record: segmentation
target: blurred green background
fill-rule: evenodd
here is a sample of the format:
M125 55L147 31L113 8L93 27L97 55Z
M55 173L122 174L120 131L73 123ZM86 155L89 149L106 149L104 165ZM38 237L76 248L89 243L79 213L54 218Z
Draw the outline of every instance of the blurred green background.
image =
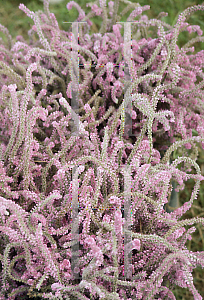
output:
M43 10L43 2L40 0L32 0L34 1L26 0L12 0L3 1L1 0L0 11L0 23L8 28L9 31L14 39L18 35L22 35L26 41L28 38L27 32L34 23L32 19L28 17L23 11L18 8L19 4L22 3L26 5L31 11ZM204 2L200 0L193 1L189 0L149 0L150 1L141 0L139 1L131 1L143 5L150 5L150 10L143 12L150 18L156 18L160 12L167 12L168 16L160 19L173 26L175 24L179 14L188 7L194 5L202 4ZM65 5L70 1L64 0L59 3L50 3L50 11L55 14L59 24L60 29L68 30L71 25L67 23L65 24L62 22L68 21L70 22L75 21L78 16L78 11L74 7L68 11ZM204 11L198 11L191 16L188 21L190 24L199 25L204 29ZM189 38L193 38L197 36L197 33L188 34L188 32L184 32L179 35L178 45L181 46L187 42ZM96 16L90 19L93 23L90 34L99 30L102 20L101 16ZM76 1L85 12L86 14L91 11L91 8L85 5L91 1L83 0L78 0ZM196 52L204 49L204 43L195 43ZM126 3L120 3L119 10L120 14L127 5ZM121 21L125 21L132 10L131 10L121 17ZM3 33L0 33L1 38L5 38ZM107 7L109 1L107 0Z
M31 1L27 0L10 0L0 1L0 2L0 24L1 24L8 28L11 35L14 39L18 35L22 35L28 43L29 40L27 32L34 23L32 19L28 17L25 13L18 8L20 3L24 4L32 11L43 10L43 3L39 0L35 0ZM143 12L150 18L156 18L160 12L167 12L168 16L160 19L173 26L181 12L188 7L194 5L202 4L204 2L198 0L194 1L188 0L148 0L150 1L141 0L139 1L131 1L140 3L141 6L150 5L150 10ZM60 29L67 30L72 26L68 23L64 24L63 22L67 21L71 22L76 20L78 17L78 13L77 9L73 7L69 12L66 7L68 0L63 0L61 3L50 3L50 11L55 14L59 24ZM183 219L196 217L194 216L204 217L204 183L202 180L198 197L194 202L192 208L181 218ZM187 248L192 251L204 251L204 228L200 225L195 224L196 229L197 228L196 232L192 234L192 240L186 243ZM204 299L204 271L202 268L198 268L193 271L194 283L200 294ZM192 180L187 180L184 190L179 192L179 200L181 205L185 202L190 200L191 195L195 182ZM177 300L190 300L194 298L191 292L184 288L176 287L173 292ZM199 11L195 13L188 19L188 23L195 25L199 25L204 32L204 11ZM182 32L179 36L178 43L179 47L182 47L188 40L197 36L197 33ZM99 15L90 19L93 23L90 34L98 32L103 19ZM204 175L204 152L199 145L199 156L197 162L200 166L202 175ZM76 1L85 12L86 14L91 11L91 8L85 6L90 1L82 0L78 0ZM204 43L194 43L195 53L201 50L204 50ZM120 14L127 5L123 3L120 3L119 12ZM121 21L126 21L132 9L121 18ZM180 150L173 154L175 158L181 151L181 147ZM6 41L4 34L0 31L0 36ZM187 229L193 226L185 226L186 230ZM190 155L191 150L188 150Z

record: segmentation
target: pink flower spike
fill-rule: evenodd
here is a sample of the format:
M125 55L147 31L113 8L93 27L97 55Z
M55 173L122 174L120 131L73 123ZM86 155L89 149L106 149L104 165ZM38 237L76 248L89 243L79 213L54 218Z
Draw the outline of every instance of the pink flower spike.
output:
M135 239L132 241L133 249L135 249L139 251L140 249L140 240L136 239Z

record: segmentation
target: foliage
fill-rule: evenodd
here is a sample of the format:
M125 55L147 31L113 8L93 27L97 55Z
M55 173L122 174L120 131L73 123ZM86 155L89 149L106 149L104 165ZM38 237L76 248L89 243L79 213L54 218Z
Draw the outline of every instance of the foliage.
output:
M0 250L1 270L1 298L11 299L27 291L28 296L56 299L74 297L78 299L144 299L176 299L172 291L176 285L189 289L195 299L203 299L193 285L192 271L197 267L204 267L204 252L189 251L185 245L195 230L194 226L186 230L185 226L204 223L204 218L181 219L196 200L200 183L204 178L196 161L198 154L198 145L204 149L204 133L203 80L204 50L194 53L193 43L204 40L200 26L187 24L187 18L195 12L204 10L204 5L191 6L181 13L173 26L159 20L164 14L156 19L150 19L141 13L149 9L148 5L143 6L123 0L126 5L124 14L132 10L126 21L138 20L131 26L132 38L132 61L126 51L127 46L121 33L123 25L115 23L120 20L118 13L119 1L110 1L106 7L103 0L92 3L91 11L87 16L77 3L72 1L67 4L67 9L77 8L79 15L77 21L88 21L79 27L79 47L70 32L60 29L54 14L49 12L49 1L44 0L44 11L33 12L20 3L19 7L35 23L28 32L29 42L19 35L13 40L6 27L0 26L6 38L1 43L0 120L1 147L0 180L1 246ZM75 278L70 262L71 258L72 224L74 219L73 194L77 189L80 208L78 217L80 246L79 272L82 280ZM182 190L186 180L195 181L195 187L186 202L169 214L163 209L171 194L171 180L178 182L177 191ZM124 262L123 235L134 238L126 246L132 254L133 281L121 279L124 273ZM79 70L79 109L73 109L72 101L77 80L76 69L73 73L72 50L79 50L79 63L84 65ZM199 35L181 47L176 44L181 31L195 32ZM98 33L90 34L91 23L90 18L101 15L103 21ZM133 199L128 211L132 226L126 228L125 208L128 194ZM152 36L149 27L159 28ZM128 104L132 98L132 112ZM79 128L77 128L77 114L79 118Z

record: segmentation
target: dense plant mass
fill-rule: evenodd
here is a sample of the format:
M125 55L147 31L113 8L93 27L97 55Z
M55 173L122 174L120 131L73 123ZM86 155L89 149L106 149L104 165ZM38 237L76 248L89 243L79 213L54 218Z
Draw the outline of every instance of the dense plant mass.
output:
M35 23L29 31L30 44L26 43L20 35L15 43L6 28L0 24L0 29L7 37L7 44L1 42L0 53L1 60L0 101L0 217L0 267L0 299L20 299L21 295L46 299L176 299L172 291L176 285L190 289L195 299L203 299L193 285L192 271L198 266L204 267L204 252L192 252L184 245L196 228L185 229L185 225L204 224L204 217L180 221L181 217L191 206L198 193L200 183L204 178L196 161L198 154L197 143L201 143L204 150L204 71L204 50L193 55L195 42L204 41L200 27L187 24L187 18L193 13L204 8L204 4L190 7L180 14L174 27L159 20L165 13L152 20L141 14L151 7L123 0L127 5L122 15L132 9L127 21L134 21L131 27L121 23L117 13L120 1L110 1L107 6L104 0L96 1L90 5L91 11L87 16L77 3L72 1L67 4L68 11L75 5L79 12L78 22L87 22L79 25L79 40L74 40L73 32L60 30L54 14L49 12L49 0L44 0L44 11L32 12L23 5L18 5ZM168 214L164 209L172 190L171 180L178 182L177 190L184 188L184 182L190 178L195 179L195 186L190 199L182 206ZM71 266L73 243L73 226L78 219L79 228L79 254L78 271ZM176 44L179 33L186 30L197 32L199 37L191 40L180 49ZM89 19L95 15L102 17L103 21L99 34L88 35L92 23ZM124 277L124 254L132 254L131 279ZM183 155L169 163L170 155L180 147ZM79 84L77 109L73 109L72 98L76 94L77 79ZM73 194L77 192L79 207L77 220L75 213ZM73 51L78 51L80 67L74 66ZM156 28L155 37L147 38L149 26ZM122 26L126 26L124 37L120 34ZM124 39L131 34L133 38L128 41ZM80 276L75 278L77 271ZM161 159L163 149L165 153Z

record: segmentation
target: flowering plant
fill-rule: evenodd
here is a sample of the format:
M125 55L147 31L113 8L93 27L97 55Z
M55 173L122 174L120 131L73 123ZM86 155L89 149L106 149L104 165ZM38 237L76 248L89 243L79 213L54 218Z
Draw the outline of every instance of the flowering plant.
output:
M166 299L175 299L172 289L176 285L190 289L195 299L203 299L193 284L192 270L198 266L204 267L204 252L189 252L185 244L196 227L186 230L184 226L199 223L204 224L204 217L180 221L181 216L190 208L199 190L200 183L204 178L196 161L198 154L197 143L201 143L204 150L204 132L203 81L204 50L194 55L193 43L204 40L200 26L190 26L186 21L188 16L198 10L204 10L204 4L190 7L180 14L174 28L159 19L150 20L142 13L150 7L124 0L127 6L121 15L133 9L124 26L124 40L120 32L122 25L117 23L120 19L117 13L120 0L110 1L107 8L105 0L95 1L91 6L92 11L86 16L83 10L73 0L66 5L68 10L75 6L79 12L79 18L72 24L73 32L60 31L55 15L49 11L49 0L44 0L44 11L32 12L22 4L18 5L35 23L29 31L30 43L26 43L21 36L17 36L15 44L6 28L0 24L0 29L7 37L7 44L1 43L0 120L1 139L0 168L0 214L1 218L0 231L1 290L0 299L19 299L19 295L25 294L31 297L39 296L44 299ZM170 213L164 210L172 190L171 179L178 182L177 191L184 187L184 181L193 178L196 182L190 199ZM191 40L180 49L176 44L180 31L196 31L199 36ZM90 19L94 15L102 16L103 21L99 34L88 35L92 23ZM157 38L147 38L148 26L158 27ZM182 155L170 163L170 155L182 146ZM78 66L75 57L78 50ZM190 173L194 166L195 174ZM162 159L161 152L166 151ZM79 44L77 38L79 28Z

